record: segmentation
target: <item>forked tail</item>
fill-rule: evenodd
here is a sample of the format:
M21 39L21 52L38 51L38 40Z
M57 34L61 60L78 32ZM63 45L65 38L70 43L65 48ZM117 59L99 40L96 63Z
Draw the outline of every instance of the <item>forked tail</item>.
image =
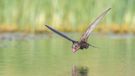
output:
M89 44L89 46L96 48L100 48L93 45Z

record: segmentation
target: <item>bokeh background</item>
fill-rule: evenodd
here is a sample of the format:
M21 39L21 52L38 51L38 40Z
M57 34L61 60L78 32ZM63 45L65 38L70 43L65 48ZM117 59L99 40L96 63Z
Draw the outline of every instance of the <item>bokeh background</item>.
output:
M135 66L135 36L134 38L135 32L135 4L134 6L135 0L0 0L0 76L71 76L72 66L74 65L79 66L88 67L88 76L134 76ZM79 40L82 33L87 28L89 23L93 21L100 14L107 8L112 8L105 17L96 28L90 37L88 42L100 48L94 48L90 47L89 49L83 50L79 50L76 54L72 53L71 49L72 43L48 30L44 25L47 24L68 35L74 39Z
M63 31L83 31L91 21L92 21L104 10L110 7L112 8L111 12L109 14L104 20L101 24L103 26L99 26L99 30L101 31L101 30L105 32L130 32L134 32L134 26L135 22L134 13L134 0L109 0L104 0L100 1L98 0L84 0L86 1L81 0L77 1L79 0L11 0L13 1L7 0L1 0L0 3L0 30L3 31L7 31L11 32L15 31L32 32L36 31L39 32L43 32L44 30L44 26L42 25L47 24L52 25ZM106 28L110 29L108 30L104 29Z

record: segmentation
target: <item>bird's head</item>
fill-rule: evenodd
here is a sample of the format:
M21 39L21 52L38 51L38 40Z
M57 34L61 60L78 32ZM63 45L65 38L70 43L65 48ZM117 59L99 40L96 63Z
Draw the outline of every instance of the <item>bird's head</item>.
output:
M80 49L80 45L79 42L74 42L72 46L72 49L73 53L74 53Z

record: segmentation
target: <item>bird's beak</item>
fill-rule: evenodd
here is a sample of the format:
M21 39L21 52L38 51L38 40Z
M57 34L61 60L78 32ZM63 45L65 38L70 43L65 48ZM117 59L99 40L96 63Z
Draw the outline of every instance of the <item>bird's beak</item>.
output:
M74 53L79 49L72 48L72 52Z

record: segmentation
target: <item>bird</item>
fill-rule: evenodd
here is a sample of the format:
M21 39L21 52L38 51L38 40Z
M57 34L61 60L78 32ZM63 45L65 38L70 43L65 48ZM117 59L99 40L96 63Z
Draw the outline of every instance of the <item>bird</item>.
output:
M88 39L91 33L103 18L111 8L109 8L107 9L103 12L91 23L89 25L85 32L84 32L80 38L80 41L75 40L69 37L63 33L56 30L48 25L45 25L47 28L59 35L63 37L71 42L72 42L72 52L74 53L78 51L80 49L87 49L90 47L88 46L94 47L96 47L88 43Z

